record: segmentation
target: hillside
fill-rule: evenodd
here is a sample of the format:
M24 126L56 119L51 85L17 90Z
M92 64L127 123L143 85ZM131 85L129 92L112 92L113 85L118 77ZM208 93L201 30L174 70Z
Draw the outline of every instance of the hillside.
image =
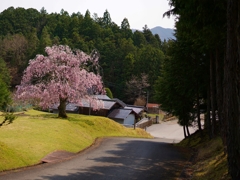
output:
M0 129L0 149L1 153L0 160L0 171L3 171L16 168L29 166L31 165L40 163L42 158L48 154L57 150L64 150L72 153L76 153L90 146L94 142L96 138L105 137L115 137L119 136L130 137L139 137L152 138L148 133L141 129L133 129L127 128L105 117L93 116L88 116L76 114L68 114L68 119L58 119L56 114L48 113L32 110L31 110L24 113L17 115L17 119L11 124L5 124ZM0 122L2 122L4 117L0 115Z
M110 17L108 10L103 17L92 18L89 11L84 15L76 13L70 16L68 12L44 14L35 9L29 8L29 9L9 7L8 9L0 13L0 63L3 62L10 72L11 78L10 86L13 91L16 85L20 84L22 75L28 64L29 60L35 58L37 54L42 54L46 55L45 50L45 46L62 45L67 45L73 50L80 50L89 55L93 50L97 50L99 59L99 72L103 77L104 85L110 89L114 97L117 97L126 102L130 99L125 90L125 84L134 76L139 77L144 72L148 77L149 88L153 88L154 84L161 72L161 65L164 60L163 49L160 45L159 38L154 36L152 33L146 34L140 33L135 37L131 30L129 22L126 21L125 27L123 29L114 22L109 22L104 17ZM153 99L154 93L149 93L149 99ZM130 58L132 63L125 63L130 61ZM152 53L147 53L151 51Z
M227 156L225 152L224 154L224 149L221 138L217 136L211 139L209 139L208 134L206 130L204 130L202 135L199 131L198 131L193 134L189 137L184 139L178 144L175 146L181 147L185 147L185 148L181 149L189 156L190 162L189 160L189 165L187 166L186 167L182 173L182 176L187 177L190 179L195 180L219 180L217 179L231 180L229 172L228 174ZM186 147L190 151L185 151L187 150L185 149Z

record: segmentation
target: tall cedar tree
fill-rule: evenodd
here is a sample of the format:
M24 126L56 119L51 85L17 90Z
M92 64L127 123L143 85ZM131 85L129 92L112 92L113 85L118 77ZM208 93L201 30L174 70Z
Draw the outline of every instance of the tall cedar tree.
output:
M240 90L239 92L240 86L240 53L239 55L240 49L240 34L239 30L240 22L240 4L239 0L228 0L227 3L227 49L226 58L224 64L224 117L228 123L227 147L228 157L229 171L233 180L240 180Z

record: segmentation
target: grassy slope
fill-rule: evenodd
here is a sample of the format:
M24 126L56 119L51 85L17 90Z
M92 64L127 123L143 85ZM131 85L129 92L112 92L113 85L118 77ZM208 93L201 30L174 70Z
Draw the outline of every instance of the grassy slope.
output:
M139 129L134 130L126 128L119 124L107 118L95 116L89 116L73 114L69 114L69 119L60 119L54 114L47 113L31 110L19 116L12 124L2 126L0 129L0 171L21 167L27 166L39 163L42 158L51 152L58 150L64 150L72 152L79 152L93 143L95 139L99 137L118 136L138 137L151 138L151 136L143 130ZM0 123L4 118L0 116Z
M190 173L191 179L196 180L218 180L222 179L226 180L231 178L228 175L227 156L224 152L222 142L220 137L216 137L210 140L204 131L203 136L201 136L199 132L193 134L190 138L185 139L178 144L177 146L186 147L190 147L192 150L193 155L192 158L190 168ZM191 153L188 154L191 155Z

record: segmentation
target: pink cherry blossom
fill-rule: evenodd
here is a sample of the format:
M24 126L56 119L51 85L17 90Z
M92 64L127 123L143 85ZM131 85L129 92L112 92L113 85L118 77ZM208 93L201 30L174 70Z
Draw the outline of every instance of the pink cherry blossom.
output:
M90 92L93 87L100 93L104 93L102 80L100 75L89 71L88 64L91 64L91 66L99 67L98 61L99 57L98 53L95 50L90 56L79 50L73 51L67 46L59 45L61 46L56 46L48 47L47 46L45 50L47 54L46 56L38 55L33 59L29 61L29 65L24 72L24 74L21 83L17 88L15 96L18 100L21 100L42 107L43 109L47 109L55 104L61 104L62 100L65 104L68 102L79 104L81 104L83 98L88 100L91 104L94 109L98 109L101 104L97 99L93 99Z

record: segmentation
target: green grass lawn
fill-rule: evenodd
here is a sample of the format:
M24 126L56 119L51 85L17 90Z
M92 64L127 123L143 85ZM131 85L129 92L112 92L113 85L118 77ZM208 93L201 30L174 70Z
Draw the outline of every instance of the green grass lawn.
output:
M75 153L80 151L91 145L97 137L113 137L118 136L127 137L152 138L148 133L141 129L135 129L126 128L119 124L105 117L80 115L78 114L68 114L68 119L58 119L56 114L47 113L34 110L29 110L23 114L19 114L12 124L4 125L0 128L0 171L2 171L31 165L38 164L43 157L56 150L64 150ZM4 117L0 115L0 122L3 122Z

